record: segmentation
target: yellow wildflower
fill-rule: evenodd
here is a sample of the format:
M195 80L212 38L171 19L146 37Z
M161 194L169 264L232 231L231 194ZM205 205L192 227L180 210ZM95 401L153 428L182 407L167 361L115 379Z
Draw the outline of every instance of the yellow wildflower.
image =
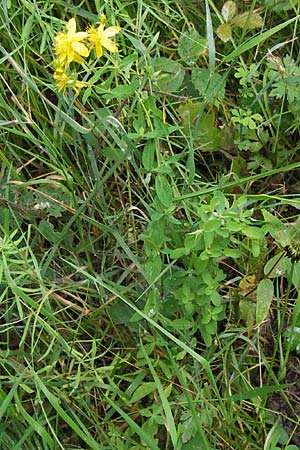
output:
M68 87L72 87L78 95L78 91L77 88L85 87L87 84L86 82L78 81L77 79L77 75L69 76L66 72L64 68L58 67L55 71L53 75L58 91L63 91Z
M80 63L84 62L83 61L82 57L86 57L89 55L89 51L86 45L82 41L88 36L88 32L76 32L76 23L75 18L71 18L68 22L66 26L68 32L60 32L55 38L54 50L56 54L58 62L67 66L73 61Z
M118 49L117 45L109 38L114 36L122 29L118 26L112 26L105 29L105 17L101 18L101 23L97 29L92 26L89 30L88 35L89 40L95 48L96 55L99 59L103 53L103 47L113 53L117 53Z
M54 79L59 92L65 89L69 82L69 78L67 74L63 68L57 68L54 73L53 76Z

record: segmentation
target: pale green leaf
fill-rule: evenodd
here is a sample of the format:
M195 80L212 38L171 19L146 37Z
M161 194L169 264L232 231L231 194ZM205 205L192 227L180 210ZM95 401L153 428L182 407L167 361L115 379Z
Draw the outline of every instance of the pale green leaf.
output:
M181 35L178 45L178 52L181 58L185 63L189 65L193 65L199 58L207 53L207 40L199 35L197 31L193 30L189 30Z
M133 394L131 399L130 402L133 403L137 402L138 401L152 393L156 388L156 383L154 382L145 382L140 386L139 386Z
M217 34L220 39L224 42L228 42L231 39L232 33L231 25L229 23L225 23L220 25L219 26L217 29Z
M225 21L226 22L230 21L235 15L237 10L236 3L232 1L228 1L226 2L225 2L222 8L222 10L221 12L223 17Z
M273 296L274 292L274 288L273 283L270 279L263 279L258 283L257 293L256 316L256 320L257 324L261 324L264 321L268 314Z
M172 202L172 197L173 197L172 193L172 189L167 179L164 175L158 174L155 180L155 183L156 193L159 200L163 205L167 207L171 206Z
M299 16L296 16L284 22L250 39L239 46L232 52L224 58L224 62L230 62L245 52L256 46L260 45L263 41L269 38L295 21L299 19Z
M255 322L255 304L251 301L247 299L241 299L239 303L239 311L241 319L245 322L247 327L251 328L254 326Z
M245 12L234 17L232 21L232 24L242 29L246 28L246 29L250 30L258 28L262 28L263 25L263 21L261 16L257 13L253 12L250 15L249 12Z
M144 148L142 155L142 161L143 165L146 170L147 171L151 171L154 167L154 166L155 144L153 140L148 140Z
M185 71L182 65L176 61L175 61L170 58L160 57L155 60L154 65L154 69L157 77L156 81L158 89L163 92L169 93L178 91L183 81L185 75Z

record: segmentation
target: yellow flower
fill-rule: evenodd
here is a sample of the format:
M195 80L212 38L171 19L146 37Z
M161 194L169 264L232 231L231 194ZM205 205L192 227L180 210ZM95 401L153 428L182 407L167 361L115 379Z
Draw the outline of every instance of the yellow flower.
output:
M89 40L95 48L96 55L99 59L103 53L103 47L113 53L117 53L118 49L117 45L109 38L114 36L122 29L118 26L112 26L105 29L105 20L102 20L102 22L97 29L93 27L90 28L88 35Z
M69 76L66 72L64 68L60 67L58 67L55 71L53 75L58 91L63 91L68 87L72 87L78 95L78 91L77 88L85 87L87 84L86 82L78 81L77 79L77 75Z
M76 32L76 23L75 18L71 18L66 25L67 31L66 33L60 32L55 38L54 50L56 54L58 60L60 64L66 64L67 67L72 61L80 63L84 62L83 61L82 57L86 57L89 55L89 51L86 45L82 41L88 36L88 32Z
M59 92L65 89L69 82L69 78L67 74L63 68L57 68L54 73L55 74L52 74Z

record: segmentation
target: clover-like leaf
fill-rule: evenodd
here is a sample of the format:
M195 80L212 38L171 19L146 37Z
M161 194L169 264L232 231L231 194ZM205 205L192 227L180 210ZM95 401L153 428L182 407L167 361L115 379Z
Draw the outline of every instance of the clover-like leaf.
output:
M220 25L219 25L217 29L217 34L220 39L224 42L228 42L231 39L232 33L231 25L229 23L225 23Z
M221 12L225 22L229 22L235 15L237 10L236 3L232 1L228 1L226 2L225 2L222 8L222 10Z
M245 12L234 17L232 21L232 24L242 29L246 28L246 29L250 30L262 27L263 23L262 17L257 13L253 12L250 15L249 12Z

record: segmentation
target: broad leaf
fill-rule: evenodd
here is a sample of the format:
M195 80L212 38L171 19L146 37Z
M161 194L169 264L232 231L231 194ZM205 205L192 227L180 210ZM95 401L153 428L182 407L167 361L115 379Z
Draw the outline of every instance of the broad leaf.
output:
M174 92L178 91L182 84L185 74L185 70L181 64L169 58L164 57L160 57L155 60L154 65L154 69L157 74L157 87L160 91L168 93Z
M167 207L171 206L172 202L173 195L172 194L172 189L167 179L164 175L158 175L156 176L155 183L156 193L159 200L163 205Z
M222 8L222 10L221 12L225 22L229 22L235 15L237 10L236 3L232 1L228 1L226 2L225 2Z
M154 166L155 145L155 144L153 140L148 140L144 148L142 155L142 161L143 165L147 172L153 170Z
M189 65L193 65L199 58L207 53L207 40L199 35L197 31L193 30L186 31L188 32L183 33L179 41L178 46L178 52L180 56L185 63Z
M249 12L245 12L234 17L232 21L232 24L239 27L239 28L243 29L245 28L250 30L258 28L262 28L263 24L263 21L261 16L257 13L253 12L253 13L249 15Z
M130 403L134 403L138 401L152 393L156 388L156 383L154 382L145 382L140 386L139 386L133 394L131 399L130 402Z
M261 324L264 321L268 314L274 293L274 289L273 282L269 279L264 279L259 282L257 290L257 294L256 315L256 320L257 324Z

